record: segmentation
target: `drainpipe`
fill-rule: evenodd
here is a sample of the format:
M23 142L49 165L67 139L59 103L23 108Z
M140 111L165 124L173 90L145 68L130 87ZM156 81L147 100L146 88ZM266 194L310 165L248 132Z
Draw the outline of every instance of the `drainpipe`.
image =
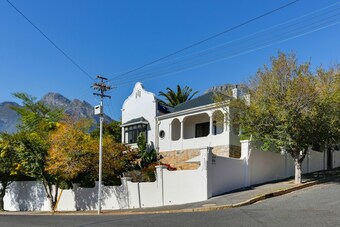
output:
M159 149L160 151L159 146L159 128L160 122L159 122L157 117L155 117L156 128L155 131L156 131L155 134L156 132L155 139L155 148L157 152L157 159L159 166L160 164L160 156Z

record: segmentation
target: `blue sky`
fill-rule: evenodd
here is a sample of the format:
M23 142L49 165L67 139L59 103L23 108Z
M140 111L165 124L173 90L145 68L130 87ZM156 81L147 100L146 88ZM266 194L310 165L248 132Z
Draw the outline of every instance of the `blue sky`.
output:
M181 0L161 1L76 0L12 0L10 1L76 62L94 78L98 74L111 79L123 72L133 69L255 17L294 0L222 1ZM177 84L190 86L201 94L210 87L227 83L242 83L255 74L258 69L269 62L270 57L277 55L278 50L286 52L295 51L300 62L311 61L313 69L320 66L328 67L339 62L340 52L340 24L335 24L340 19L335 17L324 18L326 13L316 11L328 6L327 10L339 14L340 2L333 0L301 0L283 9L173 57L169 62L122 76L120 80L111 80L110 84L115 87L110 93L113 99L105 101L105 112L115 119L120 119L122 103L131 92L135 82L141 81L146 89L155 93L168 87L174 88ZM98 98L92 95L93 91L90 87L93 81L72 64L4 0L0 0L0 101L19 101L12 97L13 92L24 92L40 98L49 91L58 92L71 99L76 98L87 101L93 105L98 105ZM306 28L307 32L291 33L283 29L269 30L263 34L259 32L302 16L312 12L316 13L296 21L294 30ZM308 34L302 35L312 30L313 23L312 18L316 22L325 20L325 24L334 25ZM229 44L227 49L211 49L214 47ZM257 33L259 34L247 39L235 40ZM206 65L215 59L220 61ZM197 56L203 51L206 55ZM281 30L282 41L279 35Z

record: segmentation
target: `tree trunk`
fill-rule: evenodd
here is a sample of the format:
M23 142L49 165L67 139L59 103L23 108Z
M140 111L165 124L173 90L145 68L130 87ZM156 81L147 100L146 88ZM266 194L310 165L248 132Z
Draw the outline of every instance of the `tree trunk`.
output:
M4 211L4 198L8 184L8 182L1 182L0 197L0 211Z
M301 164L302 162L298 159L300 158L296 158L295 160L294 158L295 168L295 184L301 184L302 181L300 180L302 179L301 176Z
M54 198L53 193L53 188L52 184L48 182L45 180L42 181L45 191L45 192L50 203L50 211L54 212L54 208L56 203L56 198Z
M0 211L4 211L4 195L6 194L1 192L0 195Z

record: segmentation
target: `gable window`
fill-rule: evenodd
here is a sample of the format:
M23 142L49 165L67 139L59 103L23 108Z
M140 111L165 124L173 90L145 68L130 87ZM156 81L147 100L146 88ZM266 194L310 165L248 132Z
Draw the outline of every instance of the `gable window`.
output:
M195 135L196 139L198 137L204 137L209 135L209 131L210 123L208 122L204 122L206 123L200 123L195 125Z
M137 124L135 125L125 126L124 129L125 136L125 140L124 142L128 144L132 144L137 143L138 134L143 133L147 142L147 124Z

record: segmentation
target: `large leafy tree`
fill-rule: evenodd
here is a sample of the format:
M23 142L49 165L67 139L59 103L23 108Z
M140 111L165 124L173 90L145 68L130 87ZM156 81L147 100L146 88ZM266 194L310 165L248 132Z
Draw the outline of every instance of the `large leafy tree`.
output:
M322 89L317 87L324 80L318 75L313 75L310 70L310 63L298 64L296 56L292 54L279 53L278 56L271 59L271 66L266 66L258 70L257 74L252 78L249 89L250 95L250 104L241 99L229 101L233 116L231 116L232 120L240 124L243 132L252 136L253 140L260 143L263 150L285 151L291 155L295 163L295 183L301 183L301 165L310 147L316 143L323 143L330 140L334 142L336 133L339 129L339 124L335 123L338 113L336 110L328 112L325 110L330 107L340 110L337 105L335 99L330 100L328 97L335 96L336 88L330 90L326 88L329 84ZM322 134L327 131L332 131L332 133L328 133ZM331 103L325 103L326 100Z
M99 142L98 138L91 136L88 132L91 125L89 121L84 120L74 121L70 119L66 119L60 123L55 131L49 136L50 146L46 162L46 170L61 181L61 182L78 181L84 186L94 186L94 182L98 177L98 171L99 153L98 155ZM103 180L105 184L111 185L121 183L119 178L122 174L124 172L134 168L137 157L137 153L131 150L127 147L114 141L114 138L110 135L104 134L103 139Z
M10 184L13 179L13 177L17 174L16 170L17 164L17 160L16 153L18 148L17 143L15 135L11 135L6 133L1 133L0 136L0 211L5 209L4 208L4 198L7 188Z
M84 172L93 165L91 159L95 157L97 145L94 139L87 133L90 127L90 122L86 120L82 120L75 122L69 118L67 118L58 125L55 131L50 134L49 139L49 147L45 165L46 171L55 177L59 181L64 181L66 182L71 181L77 177L80 173Z
M160 91L158 95L166 99L165 100L164 102L162 99L161 103L165 105L170 107L174 107L177 105L185 102L192 99L198 92L198 91L193 92L192 88L186 86L183 88L180 87L180 85L177 85L177 90L175 91L168 87L167 89L166 87L167 92L164 92Z
M18 143L21 148L17 153L19 161L17 168L21 173L27 176L32 177L42 182L47 196L50 202L51 210L53 209L56 203L59 184L60 183L55 176L46 171L45 165L49 147L49 134L54 131L58 122L63 117L61 109L56 109L47 106L43 103L37 102L35 98L24 93L15 93L14 96L21 99L23 106L19 107L14 107L12 108L20 114L21 122L19 126L20 131L17 134Z

